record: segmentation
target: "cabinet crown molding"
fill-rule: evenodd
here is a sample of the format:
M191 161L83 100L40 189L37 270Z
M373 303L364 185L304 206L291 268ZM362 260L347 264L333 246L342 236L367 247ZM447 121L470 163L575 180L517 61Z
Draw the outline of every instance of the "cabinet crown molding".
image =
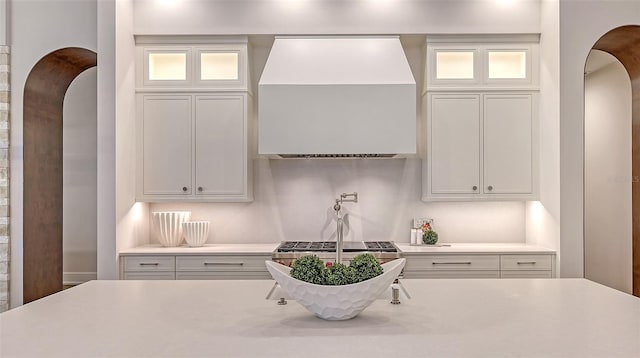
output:
M199 45L214 44L248 44L248 36L227 36L205 35L134 35L135 44L170 45L195 44Z
M528 33L526 34L449 34L427 35L426 38L426 43L429 44L435 43L476 44L480 43L485 44L502 43L506 44L513 43L540 43L540 33Z

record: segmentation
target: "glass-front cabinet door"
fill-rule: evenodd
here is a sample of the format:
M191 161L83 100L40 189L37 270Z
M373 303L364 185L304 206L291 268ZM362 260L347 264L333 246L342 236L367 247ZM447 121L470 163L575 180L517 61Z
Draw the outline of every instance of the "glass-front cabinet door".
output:
M156 49L150 48L144 49L143 74L144 86L183 86L188 85L191 81L191 52L190 48L178 48L164 49L160 48Z

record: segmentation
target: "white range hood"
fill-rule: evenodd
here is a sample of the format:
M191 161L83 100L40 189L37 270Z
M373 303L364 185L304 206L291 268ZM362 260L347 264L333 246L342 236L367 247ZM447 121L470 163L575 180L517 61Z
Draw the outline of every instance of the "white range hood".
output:
M416 85L398 36L368 36L364 37L276 37L259 83L259 154L286 157L390 157L396 155L416 154Z

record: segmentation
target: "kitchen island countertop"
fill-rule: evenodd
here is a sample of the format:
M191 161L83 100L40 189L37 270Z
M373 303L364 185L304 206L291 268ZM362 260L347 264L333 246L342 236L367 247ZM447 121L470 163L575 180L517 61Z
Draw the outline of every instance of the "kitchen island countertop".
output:
M584 279L493 279L402 280L413 299L403 299L401 305L391 305L387 299L378 300L353 320L332 322L317 318L293 301L283 307L263 298L274 283L270 280L248 281L92 281L0 314L0 357L87 357L94 356L177 357L213 356L221 357L507 357L640 357L640 299Z

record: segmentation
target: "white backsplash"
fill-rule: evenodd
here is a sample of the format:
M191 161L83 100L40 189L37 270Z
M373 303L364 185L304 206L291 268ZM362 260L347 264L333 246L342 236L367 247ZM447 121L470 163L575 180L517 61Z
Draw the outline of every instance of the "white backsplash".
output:
M254 162L254 201L250 203L152 203L149 211L188 210L192 212L192 220L207 220L211 222L209 237L206 243L268 243L286 240L335 240L336 223L332 206L340 193L358 192L358 203L344 203L343 208L347 215L348 224L345 228L345 240L391 240L408 243L410 239L410 230L414 216L434 218L434 228L439 234L440 242L512 242L523 243L525 239L525 202L464 202L426 203L421 201L421 159L279 160L258 159ZM151 237L150 242L157 241Z

